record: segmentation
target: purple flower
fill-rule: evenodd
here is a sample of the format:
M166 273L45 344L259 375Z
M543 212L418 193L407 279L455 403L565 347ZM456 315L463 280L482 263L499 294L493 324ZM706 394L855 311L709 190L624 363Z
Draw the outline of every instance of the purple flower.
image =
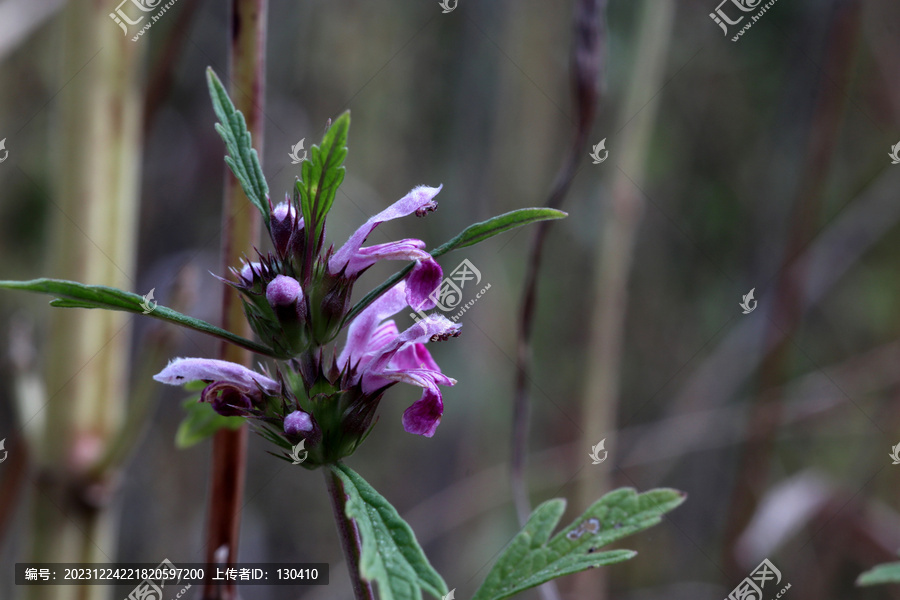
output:
M352 384L359 383L364 394L372 394L393 383L402 382L423 388L423 395L403 413L404 430L431 438L440 422L444 406L438 385L454 385L457 381L444 375L425 347L426 342L446 339L459 334L461 326L440 315L429 315L401 333L393 320L386 319L406 308L408 291L406 282L400 282L376 300L358 315L349 325L347 341L338 359L338 367L349 369Z
M333 275L343 273L347 277L355 277L379 260L415 260L416 264L408 279L410 284L406 289L408 304L416 310L425 310L435 307L429 296L438 286L442 278L441 268L425 249L425 243L416 239L407 239L366 247L362 246L373 230L381 223L416 213L419 217L436 209L437 203L433 200L443 186L436 187L418 186L391 206L367 220L328 261L328 272Z
M271 395L279 393L280 385L275 381L238 364L222 360L193 358L177 358L169 363L162 371L154 376L155 380L171 385L181 385L193 381L204 381L208 384L201 394L201 401L209 403L216 412L224 416L245 416L254 408L254 404L261 404L263 393Z
M196 358L175 358L162 371L152 377L157 381L171 385L181 385L193 381L203 381L208 383L219 382L226 382L248 395L257 394L260 389L269 394L277 394L281 386L274 380L236 363L214 359Z

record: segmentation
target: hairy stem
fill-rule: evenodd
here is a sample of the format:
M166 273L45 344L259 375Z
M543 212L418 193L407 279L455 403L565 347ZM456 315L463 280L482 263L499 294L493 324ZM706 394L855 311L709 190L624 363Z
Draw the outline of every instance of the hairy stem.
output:
M337 528L356 600L374 600L375 596L371 584L362 580L360 571L361 543L357 528L352 519L346 516L345 506L347 497L343 489L343 485L337 474L330 467L323 470Z
M209 501L206 555L207 563L237 562L241 512L245 475L247 429L245 425L237 430L224 429L217 432L213 439L213 460ZM232 4L230 95L237 109L243 113L255 147L262 157L263 152L266 20L268 0L234 0ZM260 217L244 194L238 182L230 172L226 172L223 205L223 234L222 255L224 268L239 264L241 256L259 243ZM245 337L252 337L252 331L243 313L236 291L226 286L222 307L222 327ZM203 600L233 600L238 597L234 583L220 584L207 577L203 592ZM248 351L224 342L220 348L219 358L249 366L252 359Z

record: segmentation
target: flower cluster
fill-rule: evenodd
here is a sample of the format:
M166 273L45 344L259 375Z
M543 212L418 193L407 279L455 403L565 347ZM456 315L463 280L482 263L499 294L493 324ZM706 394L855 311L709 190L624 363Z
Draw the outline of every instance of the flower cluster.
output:
M427 310L435 307L430 297L442 280L442 270L419 239L408 239L368 246L363 245L374 229L383 222L413 214L423 216L438 206L434 199L442 188L420 186L361 225L341 248L324 250L324 218L306 227L299 193L270 209L267 227L274 250L232 270L233 280L221 279L240 292L246 316L256 335L286 359L272 372L259 373L233 362L199 358L177 358L153 378L175 386L198 380L207 384L199 398L221 415L249 417L266 437L286 447L304 441L309 454L306 466L332 463L352 453L371 428L379 401L387 389L401 381L424 389L421 397L404 412L402 421L406 432L432 437L444 413L440 386L455 385L455 380L443 374L424 344L458 335L461 326L440 315L430 315L402 332L390 317L407 309ZM415 261L404 279L386 290L348 322L352 289L358 277L379 260ZM331 343L346 329L346 341L340 349Z

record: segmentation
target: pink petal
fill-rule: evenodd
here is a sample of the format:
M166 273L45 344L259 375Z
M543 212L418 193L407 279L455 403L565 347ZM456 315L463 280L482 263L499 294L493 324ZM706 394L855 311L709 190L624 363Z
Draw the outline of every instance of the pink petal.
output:
M278 382L238 364L222 360L198 358L177 358L172 361L159 373L152 377L157 381L167 384L179 386L192 381L227 382L248 394L258 390L257 384L266 392L272 394L277 393L280 388Z
M405 430L410 433L421 435L429 438L433 436L441 420L443 409L442 397L438 389L425 389L421 398L414 403L403 412L402 422Z
M442 340L459 335L462 325L454 323L442 315L431 314L420 320L396 337L389 347L384 350L381 355L367 366L367 371L373 374L379 374L384 371L396 353L407 344L426 343L424 342Z
M440 286L443 277L442 270L438 263L429 255L426 259L418 261L406 279L407 283L407 303L416 311L430 310L435 307L435 301L432 295Z
M361 248L352 256L345 271L346 276L354 276L381 260L422 260L432 258L424 249L425 245L424 241L413 239L405 239L383 244Z
M338 367L343 368L351 358L356 362L371 350L371 340L374 333L385 319L404 309L406 305L406 284L401 281L374 301L352 320L348 327L347 340L338 360Z
M333 274L340 272L351 260L371 233L380 223L416 213L420 215L427 211L434 210L436 203L432 200L440 191L442 186L435 188L424 186L418 186L412 190L405 196L383 211L368 219L331 258L328 265L329 272Z
M409 344L397 351L390 363L390 368L395 369L426 369L440 373L441 369L434 360L423 343Z

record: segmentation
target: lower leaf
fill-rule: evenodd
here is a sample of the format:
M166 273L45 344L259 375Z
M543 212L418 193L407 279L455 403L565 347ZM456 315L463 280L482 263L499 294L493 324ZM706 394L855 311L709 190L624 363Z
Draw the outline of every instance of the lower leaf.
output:
M571 524L551 539L551 535L565 510L566 502L562 499L549 500L536 508L523 528L505 549L472 600L501 600L556 578L588 569L622 562L635 556L636 552L628 550L597 551L600 547L659 523L663 515L681 504L686 496L681 492L669 489L659 489L640 494L630 488L623 488L606 494Z
M346 465L338 464L331 468L341 480L348 498L345 510L347 516L356 522L362 541L362 555L360 559L360 571L364 579L377 584L381 600L422 600L422 590L438 598L448 593L447 585L430 564L410 527L400 516L394 507L361 477Z

